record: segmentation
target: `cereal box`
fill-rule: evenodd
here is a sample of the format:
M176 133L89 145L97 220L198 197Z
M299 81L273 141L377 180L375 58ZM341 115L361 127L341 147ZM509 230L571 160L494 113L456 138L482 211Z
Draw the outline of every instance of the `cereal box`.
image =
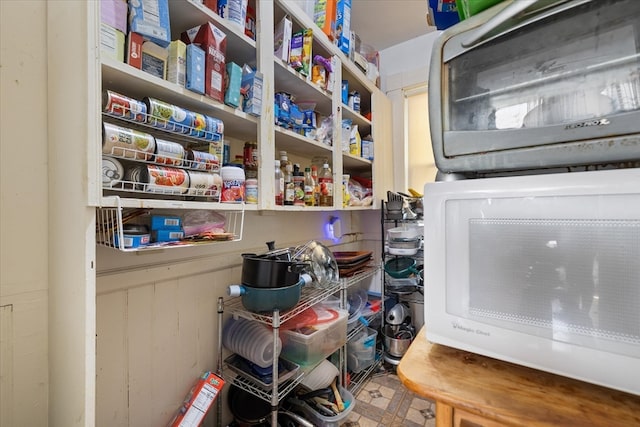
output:
M204 418L215 400L222 390L224 384L224 380L212 372L205 372L190 391L176 415L169 425L171 427L196 427L200 426Z

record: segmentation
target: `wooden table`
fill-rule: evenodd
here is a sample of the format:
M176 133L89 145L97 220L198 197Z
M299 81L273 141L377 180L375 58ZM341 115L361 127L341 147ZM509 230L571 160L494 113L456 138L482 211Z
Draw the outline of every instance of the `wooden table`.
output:
M440 345L427 342L424 326L397 367L397 374L406 387L421 396L436 401L436 425L440 427L459 426L487 427L502 426L570 426L574 427L595 426L640 426L640 396L634 395L587 383Z

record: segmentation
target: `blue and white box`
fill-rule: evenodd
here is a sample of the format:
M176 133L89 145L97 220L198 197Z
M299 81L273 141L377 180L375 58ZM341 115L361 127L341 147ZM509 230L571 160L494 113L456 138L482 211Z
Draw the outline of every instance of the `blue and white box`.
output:
M338 0L336 11L336 44L345 55L349 55L351 33L350 29L351 13L351 0Z
M129 10L129 31L140 34L145 38L163 47L168 47L171 41L170 21L169 16L168 0L128 0Z
M187 51L187 64L186 71L187 71L185 87L189 90L202 94L204 94L205 88L205 84L204 80L205 74L205 52L201 48L194 44L188 44L186 49Z

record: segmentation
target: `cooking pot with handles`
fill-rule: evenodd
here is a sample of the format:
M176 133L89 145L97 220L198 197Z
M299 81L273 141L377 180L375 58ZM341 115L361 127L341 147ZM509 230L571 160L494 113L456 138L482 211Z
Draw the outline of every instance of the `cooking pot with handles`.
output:
M242 284L256 288L269 288L288 287L297 283L301 272L309 266L307 262L294 259L289 248L279 249L274 249L274 242L271 241L267 243L269 250L262 254L247 253L242 254L243 260L241 280Z
M414 274L420 274L420 270L415 267L417 263L415 259L407 257L396 257L386 262L384 266L385 272L394 278L406 278Z
M272 312L274 310L286 311L297 305L300 299L301 291L301 287L312 282L312 278L307 274L301 274L297 283L289 286L268 288L269 287L253 287L245 285L229 285L227 291L228 295L234 297L241 296L243 308L256 313Z

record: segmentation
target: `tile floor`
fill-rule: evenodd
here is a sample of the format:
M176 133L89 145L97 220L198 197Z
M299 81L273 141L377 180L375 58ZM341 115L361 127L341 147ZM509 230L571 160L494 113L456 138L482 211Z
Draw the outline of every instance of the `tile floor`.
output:
M420 397L404 387L395 373L393 368L383 366L367 380L356 394L356 405L344 423L339 427L435 427L435 403L429 400Z

